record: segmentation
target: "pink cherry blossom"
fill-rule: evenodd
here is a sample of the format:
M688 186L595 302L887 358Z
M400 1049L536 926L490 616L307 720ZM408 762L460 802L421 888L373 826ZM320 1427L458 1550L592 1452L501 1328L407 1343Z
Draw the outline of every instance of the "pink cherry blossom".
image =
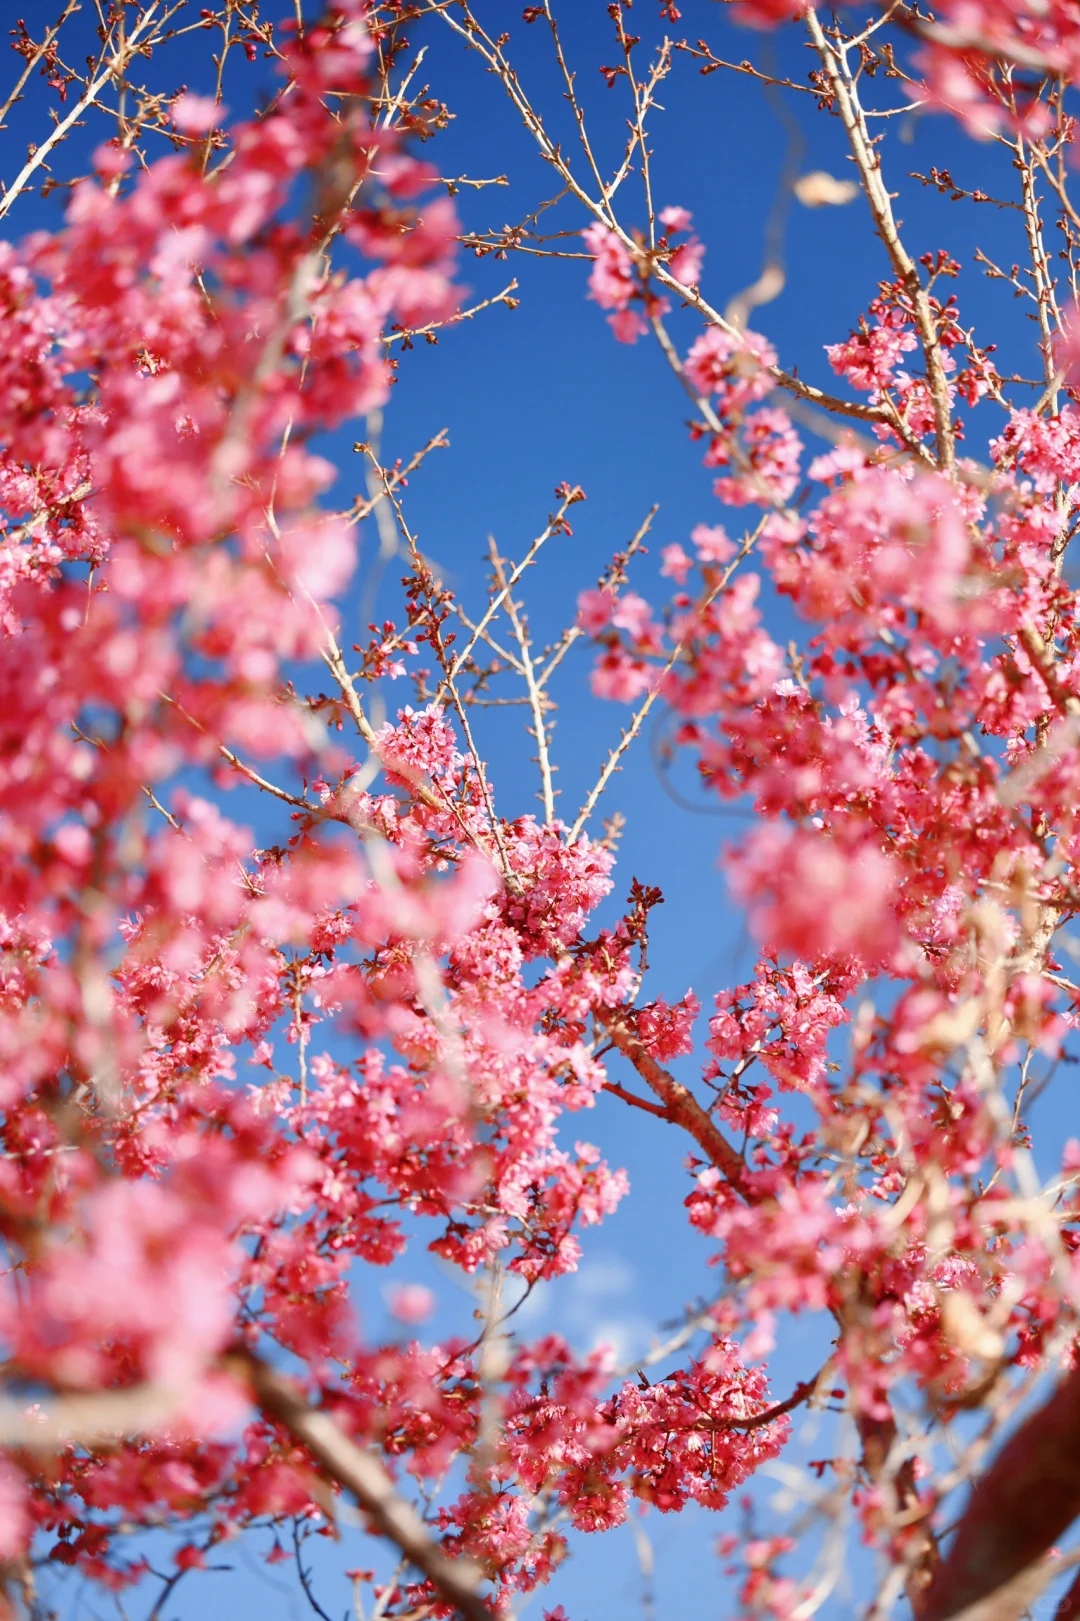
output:
M436 1304L435 1297L431 1290L422 1285L414 1283L396 1286L390 1293L390 1309L393 1316L405 1324L418 1324L427 1320L433 1312Z
M186 92L172 103L171 112L172 120L178 130L188 135L202 135L225 121L228 108L211 98Z

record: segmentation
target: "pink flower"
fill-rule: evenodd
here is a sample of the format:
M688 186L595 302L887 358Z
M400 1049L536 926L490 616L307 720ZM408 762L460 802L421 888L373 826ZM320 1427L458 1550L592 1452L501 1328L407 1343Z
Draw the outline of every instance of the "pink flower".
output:
M617 340L624 343L632 343L648 329L639 309L629 307L632 300L640 297L642 290L629 253L616 233L598 222L584 229L582 234L594 260L589 279L590 297L603 308L613 312L608 318Z
M600 590L591 589L578 594L577 625L588 634L595 634L606 627L611 621L617 599L614 592L608 589Z
M680 206L669 205L661 210L659 216L661 222L668 232L677 233L687 230L691 224L692 216L690 211Z
M694 287L699 283L706 246L696 238L692 238L687 242L681 245L672 256L668 267L672 275L685 286Z
M679 544L675 543L664 547L661 553L663 561L661 571L663 575L674 578L681 587L694 564Z
M778 408L761 408L745 416L743 423L740 461L746 465L714 482L714 494L728 505L770 504L784 505L794 493L799 481L802 444L786 413ZM727 465L735 462L734 439L715 435L705 465Z
M643 660L632 658L621 646L604 653L593 669L590 680L592 689L596 696L630 703L647 690L651 683L651 670Z
M617 234L602 224L594 223L582 232L587 247L595 258L589 279L590 296L603 308L618 311L625 310L630 300L639 289L630 256Z
M726 533L722 526L709 526L702 523L695 526L691 534L691 539L703 564L722 564L731 560L736 554L737 549Z
M693 1050L692 1027L700 1009L700 1003L691 991L672 1008L662 998L639 1012L637 1018L638 1033L648 1050L658 1059L664 1062Z
M134 161L131 153L110 141L97 146L93 154L93 163L95 171L102 179L109 180L129 171Z
M756 831L728 861L735 894L749 903L752 923L766 945L811 961L823 955L856 956L876 965L888 959L901 939L894 905L900 879L894 862L868 839L845 848L822 832L771 824Z
M647 323L638 310L629 308L611 313L607 319L618 342L632 344L648 331Z
M876 392L888 386L902 355L917 348L917 336L895 310L878 304L875 309L877 324L853 336L846 342L825 347L830 364L837 373L847 378L855 388Z
M740 0L736 14L740 20L755 27L771 28L796 16L806 9L807 0Z
M398 1285L391 1289L389 1307L392 1315L400 1321L407 1324L418 1324L427 1320L435 1310L436 1300L431 1290L422 1285L414 1283Z
M724 415L738 413L769 392L773 384L768 368L776 364L775 352L764 337L752 332L733 334L717 326L711 326L696 339L687 356L685 366L687 375L701 396L716 395L719 412Z
M1067 404L1057 416L1045 417L1027 409L1013 410L1004 433L991 443L991 451L997 464L1014 463L1032 478L1035 488L1045 493L1052 492L1058 482L1073 483L1080 479L1080 411Z
M649 605L645 600L635 593L628 593L623 596L616 598L611 620L616 627L626 630L632 638L637 639L644 635L649 625L651 616Z
M223 123L227 115L227 107L212 98L185 92L173 102L170 110L174 126L183 133L194 136L203 135Z

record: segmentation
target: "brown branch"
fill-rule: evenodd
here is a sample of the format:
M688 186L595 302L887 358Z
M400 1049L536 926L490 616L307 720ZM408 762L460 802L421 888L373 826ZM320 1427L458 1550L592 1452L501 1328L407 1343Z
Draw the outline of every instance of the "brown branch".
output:
M640 1076L664 1105L663 1116L668 1122L682 1127L700 1147L708 1160L722 1172L731 1187L750 1202L754 1197L745 1162L686 1086L679 1082L649 1054L644 1044L626 1021L627 1009L606 1011L598 1010L596 1016L612 1042L634 1066Z
M495 580L501 592L505 592L505 607L520 654L518 669L524 681L533 721L532 733L537 743L538 753L535 759L540 772L545 825L551 825L555 819L555 792L553 774L557 768L552 765L550 750L550 735L546 717L547 700L538 682L526 621L507 584L504 562L499 555L493 536L489 536L489 548Z
M820 1374L813 1379L799 1383L788 1398L746 1420L727 1420L726 1424L728 1428L749 1432L766 1425L785 1415L804 1403L813 1395L821 1376Z
M683 52L693 59L705 61L707 66L698 71L704 75L720 69L725 69L750 76L765 85L789 89L813 95L815 91L812 85L797 83L790 79L776 77L759 70L748 59L737 63L717 57L704 40L698 40L696 49L683 40L675 43L673 48Z
M77 126L83 115L97 100L98 95L113 78L124 71L135 54L159 37L152 33L144 39L160 7L160 0L153 1L136 22L131 33L103 67L92 76L83 95L56 124L46 139L32 150L21 170L0 198L0 219L5 216L38 170L45 163L53 149ZM156 26L159 31L173 14L171 10L156 18Z
M1020 1427L974 1487L951 1548L928 1592L920 1621L1017 1621L1054 1571L1046 1572L1044 1557L1080 1513L1080 1371L1071 1372L1046 1403Z
M455 656L442 685L454 680L464 667L477 643L526 569L531 566L544 544L553 534L561 532L566 512L574 501L581 498L579 493L575 491L572 496L564 499L543 530L532 542L524 558L513 568L498 592L492 595L486 610L473 630L468 642ZM541 680L541 686L546 678L546 674Z
M511 295L519 288L516 278L498 293L467 309L461 311L443 320L431 322L419 327L396 330L383 337L384 346L388 347L397 342L409 342L416 337L427 336L474 318L479 312L503 302L511 310L516 309L519 301Z
M474 17L465 0L461 0L465 22L459 22L434 0L428 0L427 13L438 16L472 49L478 51L504 86L509 98L541 152L563 181L566 194L572 195L594 218L614 232L635 261L641 257L640 243L617 221L611 201L622 171L605 186L590 152L588 158L601 193L598 199L591 196L575 177L559 145L550 137L522 87L521 80L504 53L501 40L493 40ZM865 421L881 421L892 425L890 412L885 407L844 399L827 393L774 365L765 368L778 386L830 412ZM736 338L743 335L703 298L698 289L679 282L662 261L650 259L649 266L659 282L705 319ZM518 249L520 244L507 242L506 246Z
M439 430L426 444L417 451L406 465L385 474L388 488L392 489L406 482L410 474L417 469L429 453L436 449L449 448L448 429L444 428ZM373 497L365 501L358 496L347 517L350 526L363 521L386 496L387 491L381 488ZM354 450L363 451L368 448L362 441L354 445Z
M35 1411L8 1400L0 1400L0 1445L45 1453L56 1452L72 1445L90 1449L115 1447L121 1438L163 1430L182 1408L186 1392L147 1382L125 1388L59 1395L44 1411Z
M350 1492L377 1531L392 1542L466 1621L492 1621L492 1613L477 1587L482 1575L469 1560L450 1558L429 1535L426 1526L414 1509L399 1494L381 1459L346 1436L329 1411L311 1404L294 1382L274 1370L244 1346L234 1348L225 1359L227 1369L249 1386L257 1406L312 1454L326 1474L340 1487Z
M812 7L805 14L810 39L821 61L835 105L844 128L877 231L895 271L909 296L926 366L928 384L934 408L938 460L942 468L950 468L954 460L954 439L946 375L934 316L917 267L901 241L892 209L891 198L882 176L880 156L867 127L855 84L848 68L844 44L835 45L829 42Z
M748 1418L728 1418L701 1421L691 1427L695 1430L725 1431L732 1430L748 1433L772 1423L810 1399L821 1380L821 1372L812 1379L800 1383L788 1398Z
M652 707L662 693L663 683L681 657L692 632L688 631L675 645L666 662L654 679L653 685L632 718L629 726L623 730L619 743L612 747L597 779L568 834L568 843L573 844L588 823L600 799L616 771L623 755L636 739ZM753 531L748 532L738 553L707 593L697 612L703 613L727 586L738 567L754 547L764 525L764 518Z
M667 1108L644 1099L615 1082L607 1081L603 1085L604 1090L618 1097L629 1105L669 1122L671 1117Z
M78 8L80 0L67 0L62 14L56 23L48 30L41 43L37 46L26 60L26 64L14 87L0 109L0 131L6 127L5 120L11 109L21 97L22 92L33 71L44 57L57 37L64 23Z
M1019 633L1019 639L1029 655L1053 702L1063 715L1070 717L1080 716L1080 698L1063 686L1057 674L1052 650L1035 627L1025 626Z
M603 590L626 581L626 567L632 557L642 550L643 544L659 508L658 504L653 504L624 552L618 553L598 579L598 590ZM564 632L556 644L546 650L544 655L546 662L538 680L541 689L546 688L549 679L575 642L586 634L576 622Z

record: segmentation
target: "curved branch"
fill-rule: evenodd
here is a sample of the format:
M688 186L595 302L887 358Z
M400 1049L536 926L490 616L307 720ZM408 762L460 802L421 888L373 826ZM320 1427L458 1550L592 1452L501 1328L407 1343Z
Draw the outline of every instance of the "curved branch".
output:
M1044 1557L1080 1513L1080 1371L1072 1371L1058 1387L1048 1401L1020 1427L973 1489L950 1550L927 1594L920 1621L1018 1621L1045 1583L1063 1568L1060 1563L1048 1568Z
M336 1484L350 1492L378 1532L391 1541L467 1621L492 1621L492 1613L477 1588L482 1575L470 1560L450 1558L429 1535L426 1526L414 1509L401 1497L381 1460L346 1436L330 1413L311 1404L293 1381L277 1372L243 1346L234 1348L224 1360L230 1372L248 1384L258 1407L306 1448Z
M730 1186L744 1198L751 1202L754 1194L745 1162L686 1086L679 1082L650 1055L640 1038L626 1021L626 1010L606 1012L598 1010L596 1016L612 1042L634 1066L640 1076L664 1105L663 1118L687 1131L714 1166L722 1172Z

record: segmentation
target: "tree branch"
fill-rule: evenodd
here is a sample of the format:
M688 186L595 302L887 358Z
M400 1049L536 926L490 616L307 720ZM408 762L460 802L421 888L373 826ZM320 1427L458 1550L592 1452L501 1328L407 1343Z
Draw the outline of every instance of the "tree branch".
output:
M626 1010L606 1012L598 1009L597 1018L616 1047L634 1066L638 1073L664 1105L664 1119L685 1129L702 1150L710 1162L722 1172L731 1187L749 1201L754 1197L744 1161L686 1086L679 1082L650 1055L641 1040L625 1021Z
M393 1481L380 1459L347 1436L327 1410L312 1405L293 1381L269 1367L255 1354L243 1346L234 1348L224 1360L229 1371L250 1386L254 1400L266 1417L275 1421L307 1449L336 1484L351 1493L376 1530L394 1544L466 1621L492 1621L492 1612L477 1588L482 1576L470 1560L450 1558L429 1535L426 1526L414 1509L398 1494Z
M1080 1371L1073 1371L1061 1382L1049 1400L1020 1427L974 1487L951 1547L928 1592L920 1621L1015 1621L1062 1565L1047 1569L1044 1557L1080 1513Z

